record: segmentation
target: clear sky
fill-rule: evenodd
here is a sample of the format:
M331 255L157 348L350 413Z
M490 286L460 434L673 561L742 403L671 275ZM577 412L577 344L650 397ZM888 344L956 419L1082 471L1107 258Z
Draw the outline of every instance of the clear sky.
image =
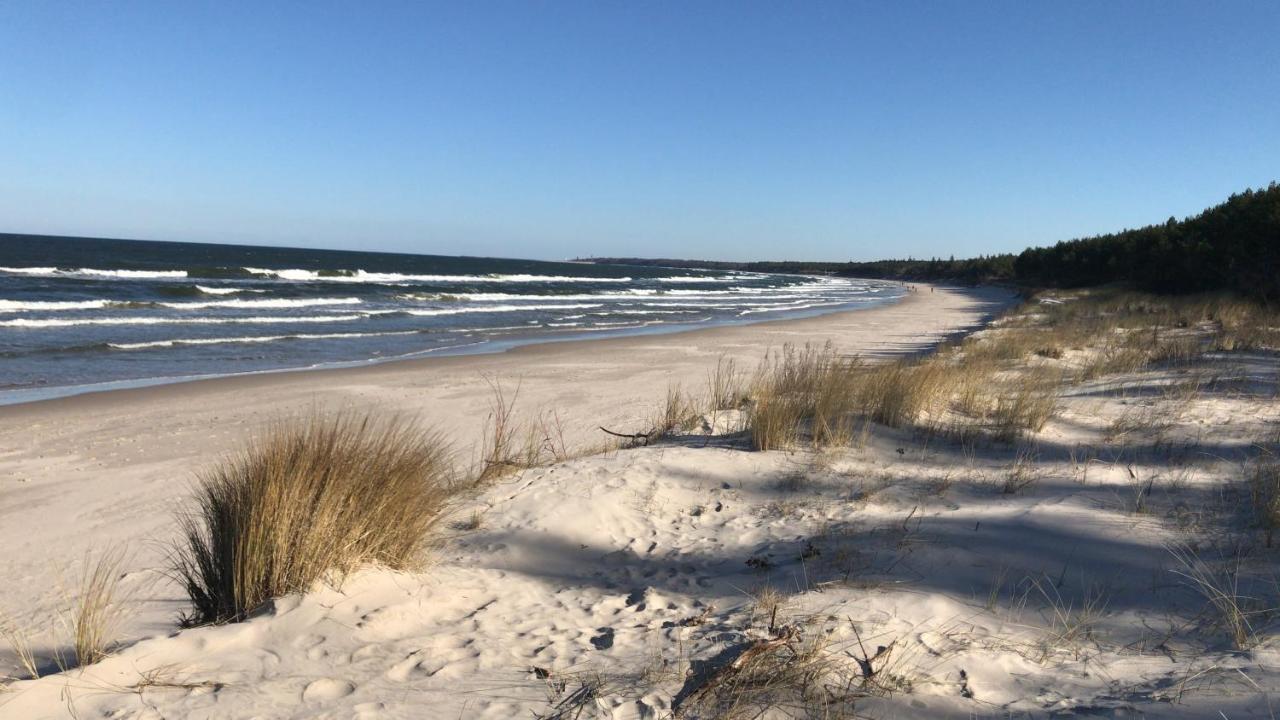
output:
M1280 2L1135 1L772 2L302 2L75 2L8 0L0 4L0 231L547 258L594 254L741 259L866 259L1007 251L1192 214L1238 190L1280 179Z

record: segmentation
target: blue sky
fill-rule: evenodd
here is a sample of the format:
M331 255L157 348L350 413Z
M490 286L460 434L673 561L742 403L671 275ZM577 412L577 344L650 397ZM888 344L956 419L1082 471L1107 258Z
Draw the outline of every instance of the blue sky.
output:
M165 3L20 1L0 3L0 231L549 258L594 254L743 259L863 259L1000 252L1192 214L1242 189L1280 178L1280 2L763 2Z

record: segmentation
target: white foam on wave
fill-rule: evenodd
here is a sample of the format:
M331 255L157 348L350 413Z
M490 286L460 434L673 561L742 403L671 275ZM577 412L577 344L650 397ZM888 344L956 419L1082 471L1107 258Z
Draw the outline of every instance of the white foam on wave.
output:
M501 301L553 301L576 300L614 300L631 299L636 297L657 295L660 291L653 289L634 289L630 290L593 293L553 294L483 293L476 292L448 293L410 293L398 295L397 298L402 300L435 302L453 300L472 302Z
M410 309L402 311L414 316L437 316L470 313L508 312L544 310L586 309L604 307L600 302L593 304L555 304L533 305L495 305L468 307L435 309Z
M0 321L0 327L39 328L65 327L84 325L118 326L139 325L227 324L272 324L345 322L364 319L368 317L367 313L356 314L321 316L262 316L223 318L200 317L192 318L162 317L107 317L64 319L17 319Z
M848 304L848 301L842 301L807 303L791 303L772 306L760 306L741 311L739 315L743 315L792 310L799 310L820 307L827 307Z
M149 270L107 269L86 268L66 269L51 267L27 267L23 268L7 267L0 267L0 272L29 275L44 276L98 277L128 279L143 279L184 278L188 277L187 271L179 270L153 271Z
M107 343L108 347L120 350L133 350L170 347L181 345L202 345L256 343L263 343L288 340L351 339L356 338L413 335L418 334L418 331L394 331L396 332L354 333L335 333L297 334L216 338L187 338L131 343Z
M699 276L686 275L682 276L673 276L656 278L657 282L670 283L697 283L720 282L736 282L740 281L740 277L728 276Z
M325 273L321 271L300 269L275 269L247 267L243 269L256 275L300 282L371 283L391 284L421 282L453 283L472 282L501 283L577 282L624 283L633 281L631 277L591 277L514 274L459 275L382 273L360 270L344 271L340 274Z
M261 293L268 292L264 289L255 289L232 287L224 288L220 288L196 285L196 289L203 294L214 295L227 295L241 293Z
M283 298L251 300L237 299L217 301L189 302L160 302L154 304L164 307L183 310L211 308L294 308L324 306L360 304L362 300L353 296L344 298L297 298L293 299Z
M697 314L699 310L645 310L617 309L602 312L590 313L596 316L629 315L650 315L673 314Z
M770 298L806 298L813 297L812 293L803 292L821 289L832 290L832 284L825 282L807 282L784 286L759 288L745 287L735 287L715 290L638 288L592 293L558 294L551 295L492 292L430 293L408 293L397 296L401 300L438 301L447 299L482 302L487 301L563 300L625 300L640 297L648 299L677 301L681 298L739 296L766 296Z
M0 312L22 312L59 311L93 309L99 309L107 306L111 303L106 300L74 301L24 301L0 300Z

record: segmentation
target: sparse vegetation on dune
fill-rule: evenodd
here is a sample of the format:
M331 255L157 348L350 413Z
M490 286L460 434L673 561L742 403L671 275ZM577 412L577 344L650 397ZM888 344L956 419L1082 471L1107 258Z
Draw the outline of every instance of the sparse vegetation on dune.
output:
M932 433L940 432L962 439L983 436L998 442L1012 442L1043 429L1058 409L1057 393L1066 385L1158 366L1185 366L1215 348L1256 349L1280 347L1280 316L1253 302L1227 296L1160 297L1112 289L1060 293L1032 300L1003 317L995 326L923 357L873 364L836 356L830 348L784 348L762 361L751 386L749 426L753 447L763 450L794 446L804 439L818 447L847 444L859 420Z
M173 570L192 602L195 622L235 621L270 599L306 589L332 573L341 575L369 562L393 568L413 568L455 488L445 447L438 438L403 420L348 413L277 425L236 455L200 475L193 509L180 517L183 539L173 554Z
M54 641L50 656L44 664L37 656L31 633L28 628L0 614L0 637L9 647L28 679L39 679L43 665L49 662L60 671L91 665L107 657L116 643L116 636L126 615L128 598L121 591L121 569L127 556L123 547L109 547L95 557L86 557L82 566L75 596L66 600L67 608L58 614L55 625L58 636Z
M72 631L75 666L82 666L95 663L105 657L114 641L126 611L120 595L120 581L121 569L125 556L121 548L106 549L94 562L86 560L80 582L80 591L67 622Z

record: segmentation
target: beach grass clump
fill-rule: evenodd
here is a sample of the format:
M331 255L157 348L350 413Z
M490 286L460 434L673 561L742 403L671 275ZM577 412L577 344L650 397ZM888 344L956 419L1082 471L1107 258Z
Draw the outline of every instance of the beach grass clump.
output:
M990 422L993 439L1010 443L1028 432L1038 433L1056 413L1058 405L1058 389L1062 382L1061 374L1050 371L1036 372L1025 372L1007 385L1005 391L998 396L991 412Z
M1222 629L1235 649L1244 650L1256 644L1259 638L1253 623L1260 613L1254 608L1256 600L1244 591L1242 579L1244 555L1238 548L1234 554L1228 554L1215 564L1205 560L1192 546L1180 544L1166 546L1175 562L1172 572L1182 578L1185 584L1202 596L1207 604L1211 621Z
M27 679L37 679L41 676L39 663L36 658L29 632L23 625L4 615L0 615L0 636L10 648L22 669L27 675Z
M277 424L243 450L199 475L194 510L180 516L182 537L172 554L174 576L183 584L193 606L192 622L236 621L272 598L309 589L316 582L373 563L399 569L413 567L454 489L445 445L436 437L403 420L349 412Z
M68 592L65 606L56 613L56 624L61 631L59 638L65 645L55 645L51 658L54 666L63 671L96 663L108 656L115 644L115 639L127 610L127 597L122 596L120 585L123 576L121 571L126 557L123 547L109 547L94 559L86 557L78 583L78 593L72 598ZM0 614L0 638L6 642L29 679L41 678L41 664L27 628Z
M716 366L708 372L706 400L710 413L714 414L723 410L738 409L750 399L743 385L743 378L734 359L723 355L717 362Z
M490 389L490 405L481 439L477 466L471 474L473 483L479 485L491 482L516 472L528 466L531 442L529 436L523 445L517 441L519 429L514 413L520 390L519 385L509 396L499 381L487 379Z
M799 348L788 345L779 352L768 355L757 370L750 389L751 401L747 423L753 447L759 451L793 446L808 430L812 442L819 446L852 442L853 422L850 414L856 410L861 379L858 360L838 357L830 345L820 348L809 345Z
M125 613L125 604L121 601L120 590L121 569L125 556L122 549L113 548L105 551L93 562L86 561L80 582L80 592L72 607L67 623L71 631L75 665L80 667L96 663L108 654Z
M860 379L857 404L861 411L876 422L892 427L905 427L915 422L924 412L936 410L949 399L955 384L962 377L952 365L936 358L906 359L869 368Z
M651 438L655 439L670 436L679 432L688 432L697 426L700 419L697 401L681 389L679 385L672 385L668 387L664 403L653 421L653 429L650 433Z

